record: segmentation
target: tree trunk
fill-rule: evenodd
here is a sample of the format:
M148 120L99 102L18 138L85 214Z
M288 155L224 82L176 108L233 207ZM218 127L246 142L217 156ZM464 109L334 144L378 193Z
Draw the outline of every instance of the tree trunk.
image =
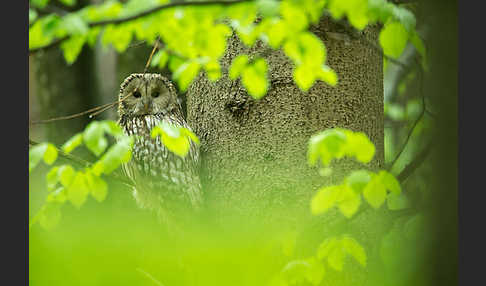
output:
M62 53L61 49L54 49L34 54L33 65L35 73L36 88L35 93L39 104L41 119L48 119L57 117L70 115L81 112L93 107L97 104L98 95L95 82L96 82L93 51L85 45L76 62L71 65L67 65ZM45 134L44 139L59 145L63 143L77 132L82 131L89 122L88 116L77 117L77 118L52 122L44 125Z
M227 52L222 59L222 78L213 83L202 74L193 82L187 93L188 122L201 140L202 165L201 178L209 211L223 227L245 228L240 223L263 225L265 230L273 228L285 231L296 228L301 235L302 257L315 254L316 246L327 236L343 231L352 234L366 248L373 251L369 255L376 260L378 239L386 229L386 210L367 210L342 228L343 216L334 211L323 216L313 217L310 212L310 202L312 197L321 186L340 182L348 170L365 167L352 160L341 160L333 164L333 174L329 177L320 176L317 168L309 168L306 155L309 137L328 128L339 127L365 132L375 145L376 153L368 168L375 169L384 167L383 60L381 55L361 40L329 38L327 32L344 33L329 18L323 17L318 26L310 28L325 44L327 52L327 64L338 73L339 83L335 88L319 81L305 94L295 84L292 77L293 65L281 51L273 51L260 41L251 48L246 47L234 36L229 40ZM232 60L240 53L263 56L268 62L271 87L264 99L254 100L246 93L239 80L231 81L228 76L228 69ZM361 285L366 271L353 268L353 275L344 275L339 279L346 285ZM377 45L379 28L375 26L364 29L362 36ZM337 231L333 222L341 221L341 228ZM309 231L320 235L303 235ZM325 274L330 279L338 279L331 275Z
M337 30L336 26L325 17L318 26L312 29L326 44L328 64L338 73L339 82L336 88L319 81L305 94L294 84L292 76L293 66L281 51L272 51L259 41L253 48L247 48L234 37L230 39L227 52L222 59L223 77L216 82L210 82L202 73L192 84L187 94L189 123L202 141L203 164L202 173L208 204L219 212L236 211L240 214L257 214L265 209L281 206L308 210L310 198L325 181L315 169L308 167L306 159L307 144L311 135L328 128L341 127L366 133L376 146L376 155L370 166L374 168L382 167L384 162L383 91L382 57L369 46L354 40L343 41L327 39L326 32ZM259 54L268 61L271 87L267 95L259 101L251 98L246 92L239 81L230 81L227 71L233 58L240 53ZM371 27L364 30L364 35L373 42L377 42L378 28ZM333 166L343 170L353 165L350 160ZM341 178L341 171L330 178L338 182ZM267 209L264 213L272 213Z
M352 160L341 160L333 164L333 174L329 177L320 176L317 168L310 168L307 163L306 153L309 138L314 134L329 128L340 127L365 132L376 146L375 158L368 166L372 169L382 168L384 164L384 144L383 65L382 56L361 40L338 40L327 37L327 32L342 33L337 25L324 16L317 27L310 28L325 44L327 52L327 64L337 72L339 79L338 86L332 87L319 81L305 94L295 84L292 77L293 65L282 52L272 50L259 41L251 48L246 47L234 36L229 40L227 52L222 59L222 78L213 83L202 74L193 82L187 93L188 122L201 140L202 165L201 178L209 211L223 227L243 228L238 222L264 224L266 229L273 227L281 230L296 229L300 232L319 232L318 236L303 236L303 255L315 253L317 243L336 231L332 226L337 219L342 222L343 216L335 212L314 218L310 213L310 200L320 187L341 181L350 169L365 167ZM271 87L264 99L254 100L248 95L239 81L231 81L228 76L228 69L232 60L240 53L263 56L268 62ZM368 249L372 250L375 257L378 239L385 231L386 210L368 210L352 220L345 230L354 235ZM362 36L377 45L379 27L373 26L365 29ZM342 279L355 279L344 283L359 283L363 276L352 274ZM364 202L360 208L366 207Z

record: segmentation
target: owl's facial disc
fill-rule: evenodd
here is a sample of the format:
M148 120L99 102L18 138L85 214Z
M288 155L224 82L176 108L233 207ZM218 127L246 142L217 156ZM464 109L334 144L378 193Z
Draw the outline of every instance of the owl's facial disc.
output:
M131 83L126 90L128 97L123 103L125 114L135 115L133 116L153 115L163 113L164 115L168 111L170 102L173 102L173 96L162 80L155 78L146 79L142 78L137 78Z

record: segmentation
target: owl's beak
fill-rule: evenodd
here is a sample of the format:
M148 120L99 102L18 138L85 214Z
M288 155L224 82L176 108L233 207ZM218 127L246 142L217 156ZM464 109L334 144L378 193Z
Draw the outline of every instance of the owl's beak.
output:
M149 98L144 98L143 101L144 110L145 112L149 112L149 110L151 106L151 99Z

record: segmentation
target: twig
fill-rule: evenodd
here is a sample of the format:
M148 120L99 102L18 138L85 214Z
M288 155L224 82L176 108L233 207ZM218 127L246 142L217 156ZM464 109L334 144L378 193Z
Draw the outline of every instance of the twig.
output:
M140 268L135 269L143 274L156 284L160 286L164 286L165 285L161 283L161 282L156 279L151 275L147 272Z
M390 170L391 170L396 162L399 158L406 147L411 136L415 128L419 122L423 117L426 111L425 98L423 91L423 71L421 67L419 66L420 75L419 78L419 91L421 95L422 99L422 110L420 114L414 122L411 129L410 129L408 133L405 141L397 155L396 155L394 159L390 164L388 168Z
M433 145L431 140L424 149L399 173L396 177L399 182L403 182L421 165L432 149Z
M102 26L112 24L119 24L137 19L151 14L162 10L171 8L189 6L198 6L221 5L226 6L246 2L250 2L253 0L231 0L227 1L215 0L210 0L208 1L178 1L154 7L133 15L121 18L104 20L87 23L88 27L93 28L91 27ZM59 38L48 44L47 45L32 49L29 49L29 55L36 53L39 51L48 49L57 45L70 37L65 35L65 37Z

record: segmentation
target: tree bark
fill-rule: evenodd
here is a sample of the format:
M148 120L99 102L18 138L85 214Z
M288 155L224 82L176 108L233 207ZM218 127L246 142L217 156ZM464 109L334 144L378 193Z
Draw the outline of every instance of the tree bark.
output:
M359 41L351 40L341 41L328 38L326 32L336 32L339 28L327 18L323 18L318 26L311 28L313 32L325 42L328 64L338 73L339 83L335 88L319 81L305 94L295 84L292 77L293 65L281 51L273 51L261 42L250 48L246 47L234 36L229 40L227 52L222 59L223 75L217 82L211 82L202 74L193 82L188 92L188 121L202 141L202 178L205 186L207 202L211 209L219 213L234 212L247 215L257 215L274 213L270 209L282 207L308 210L309 202L316 190L328 180L318 175L318 170L307 166L306 153L309 136L328 128L341 127L366 133L376 146L376 155L370 165L375 169L384 165L383 90L382 57L372 49ZM269 79L272 86L262 100L254 100L246 92L239 81L231 81L228 76L228 69L233 58L240 53L263 56L269 64ZM344 160L333 166L339 171L329 178L333 182L340 181L343 171L356 166L351 160ZM378 27L369 27L362 32L370 41L377 42Z
M380 236L384 234L390 221L384 207L378 210L367 209L348 223L338 211L332 211L322 216L311 216L310 203L312 197L321 186L340 182L349 171L358 168L378 169L384 167L384 151L383 62L382 55L361 40L330 38L328 32L343 33L341 27L324 16L318 25L310 29L325 43L327 54L327 64L337 72L340 81L335 88L319 81L305 94L295 84L292 77L293 65L281 50L275 51L258 41L253 48L246 47L234 35L229 41L227 51L221 60L223 76L216 82L209 81L203 73L192 83L187 93L188 122L201 140L202 165L201 176L208 211L223 228L244 228L251 224L261 226L266 230L276 229L280 231L297 230L300 234L298 241L303 258L314 254L317 246L324 238L344 232L352 234L369 251L369 258L379 262L377 248ZM376 146L375 158L366 166L345 158L332 164L333 172L329 177L320 176L317 168L308 167L306 154L309 138L316 133L335 126L364 132ZM254 100L246 93L239 80L231 81L228 76L228 70L232 60L240 53L264 57L269 65L269 78L271 86L266 96L260 100ZM332 274L326 275L330 281L341 281L345 285L362 285L366 279L365 273L378 266L371 265L367 270L353 269L353 275L342 275L338 279ZM369 26L360 35L377 44L379 27ZM361 208L366 208L366 203L362 203ZM367 283L375 283L368 279Z

